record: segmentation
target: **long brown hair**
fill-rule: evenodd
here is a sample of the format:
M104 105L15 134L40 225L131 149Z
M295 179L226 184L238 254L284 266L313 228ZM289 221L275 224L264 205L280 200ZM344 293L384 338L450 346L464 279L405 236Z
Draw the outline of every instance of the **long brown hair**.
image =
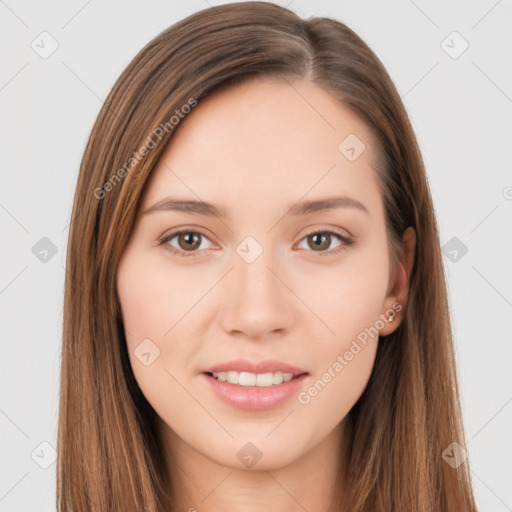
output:
M156 414L142 394L131 371L116 287L116 268L133 228L144 186L171 136L186 119L176 113L229 85L268 75L286 80L308 79L329 92L366 123L375 139L380 163L377 174L385 206L388 241L394 264L400 259L399 244L404 230L410 225L416 230L417 244L407 303L401 325L378 347L374 369L365 391L350 412L351 437L346 462L347 483L335 506L350 512L387 511L476 511L467 461L455 467L443 460L443 452L454 442L464 447L464 441L445 280L437 225L421 154L401 98L381 62L363 41L342 22L320 16L304 20L291 11L269 2L244 2L204 9L171 26L146 45L122 73L102 106L83 155L75 194L68 244L63 327L62 363L58 433L57 504L59 510L145 510L155 512L165 510L172 497L167 494L169 483L155 421Z

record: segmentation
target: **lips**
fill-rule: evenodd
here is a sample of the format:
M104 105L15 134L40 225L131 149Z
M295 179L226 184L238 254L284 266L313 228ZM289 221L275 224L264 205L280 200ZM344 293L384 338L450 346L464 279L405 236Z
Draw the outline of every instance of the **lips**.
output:
M210 388L218 398L233 407L253 411L260 411L274 408L285 402L294 395L304 386L309 374L305 369L275 360L270 360L257 362L241 359L224 363L207 368L201 374Z
M205 369L201 373L210 373L210 374L230 371L245 372L256 374L277 373L275 372L291 373L295 376L309 373L305 369L275 360L266 360L257 362L244 359L239 359L219 364Z

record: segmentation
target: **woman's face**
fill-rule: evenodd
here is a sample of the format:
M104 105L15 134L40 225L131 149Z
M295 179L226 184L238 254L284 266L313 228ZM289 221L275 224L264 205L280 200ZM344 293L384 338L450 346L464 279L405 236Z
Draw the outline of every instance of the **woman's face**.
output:
M321 88L305 80L290 84L273 80L260 80L232 87L200 102L184 120L161 158L146 187L137 222L118 269L118 290L132 369L141 390L159 416L168 440L221 465L237 468L273 469L293 463L314 448L334 442L342 431L342 421L363 392L372 370L379 337L397 328L400 316L396 290L393 294L383 204L376 180L376 156L366 126ZM383 320L385 314L394 318L390 323Z

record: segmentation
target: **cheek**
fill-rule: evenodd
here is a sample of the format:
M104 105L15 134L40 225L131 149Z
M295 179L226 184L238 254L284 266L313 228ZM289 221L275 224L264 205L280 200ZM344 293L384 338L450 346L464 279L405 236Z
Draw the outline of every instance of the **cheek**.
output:
M322 418L323 430L328 431L334 428L349 412L364 391L372 372L379 341L378 331L373 329L373 325L366 321L371 317L368 313L351 316L349 311L347 315L339 316L338 323L334 326L337 330L337 336L330 340L324 340L315 347L315 371L304 390L296 397L304 414L315 417Z
M380 315L388 284L388 260L384 244L369 244L365 249L347 256L341 266L320 271L313 280L310 274L302 279L303 291L302 297L307 298L308 304L317 314L325 325L318 332L324 333L316 338L316 343L309 348L315 359L315 374L304 393L298 397L298 402L313 414L313 410L326 419L328 426L333 427L345 416L360 397L366 386L371 374L379 341L378 332L382 327ZM312 282L316 283L315 288L311 287Z
M335 428L347 415L361 396L368 382L373 368L378 342L377 338L365 344L358 343L345 345L341 350L332 352L323 371L314 377L304 391L298 395L299 406L302 410L300 416L321 418L323 432L328 432Z
M183 379L175 370L182 367L180 361L187 358L186 346L180 345L179 340L173 338L173 327L183 315L183 306L182 294L173 291L174 287L179 290L182 285L174 280L161 277L166 274L156 261L152 261L143 253L127 249L120 263L117 274L117 289L121 307L129 357L132 370L141 391L160 416L173 417L172 411L183 410L190 406L190 398L183 390L179 384Z
M162 299L160 280L155 278L158 270L147 263L147 259L135 251L128 249L120 262L117 274L117 287L130 362L135 377L143 393L148 397L148 391L154 401L164 398L158 396L162 389L162 380L166 377L164 373L165 361L168 350L165 346L165 334L172 326L172 319L165 313L172 310L172 305Z
M128 247L119 264L117 275L117 288L122 314L128 352L134 375L141 389L151 403L163 401L172 402L179 401L181 397L185 398L173 376L181 382L189 361L200 347L191 341L195 338L194 329L197 323L193 314L200 315L204 309L194 307L205 294L211 286L211 280L199 278L197 272L193 275L189 272L177 270L171 272L165 258L151 254L144 250Z
M155 320L160 316L159 298L154 288L151 269L145 263L143 258L139 258L128 250L120 262L117 274L117 289L123 318L123 322L128 342L134 342L140 339L153 336L159 332L155 327Z
M345 345L367 328L373 327L381 314L389 280L388 259L385 249L373 244L357 252L347 252L346 257L336 266L311 268L299 273L297 277L297 293L321 322L318 332L322 338L331 343L324 348L328 353L332 347L345 351Z
M117 276L117 287L128 344L136 343L145 338L154 339L156 343L163 346L172 336L175 332L175 327L203 293L199 280L190 279L190 274L177 271L170 273L164 258L157 257L144 251L127 250L119 266Z

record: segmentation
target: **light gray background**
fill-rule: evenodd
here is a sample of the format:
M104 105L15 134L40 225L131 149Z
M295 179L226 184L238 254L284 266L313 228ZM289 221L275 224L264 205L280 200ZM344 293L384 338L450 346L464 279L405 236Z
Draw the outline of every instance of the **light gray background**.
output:
M2 310L0 424L0 511L55 509L55 466L52 449L56 444L63 288L68 224L79 163L87 138L103 100L125 66L146 43L169 25L213 3L202 1L58 1L48 2L0 0L0 98L2 135L0 204L1 246L0 302ZM425 0L361 1L292 1L288 6L302 15L324 15L340 19L357 32L383 61L402 96L413 123L424 157L439 221L442 246L455 236L469 251L444 258L449 289L470 460L480 510L502 512L512 509L512 450L511 321L512 305L512 175L511 171L512 113L512 2L508 0L429 2ZM45 60L31 48L31 43L42 45L40 33L46 30L58 43L58 49ZM45 236L57 247L57 254L43 263L31 249ZM444 50L457 54L465 43L451 32L457 31L470 47L455 59Z

